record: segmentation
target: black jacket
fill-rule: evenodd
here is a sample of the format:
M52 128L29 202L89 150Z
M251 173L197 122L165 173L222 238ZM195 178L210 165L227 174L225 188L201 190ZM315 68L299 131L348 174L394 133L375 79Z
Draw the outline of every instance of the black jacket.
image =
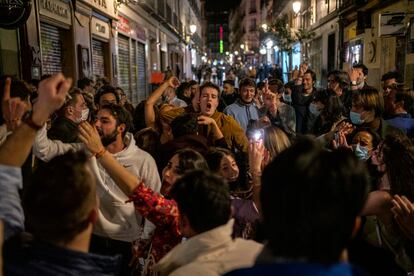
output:
M70 250L34 240L26 234L10 238L5 244L4 251L4 275L96 275L119 275L121 256L106 256Z

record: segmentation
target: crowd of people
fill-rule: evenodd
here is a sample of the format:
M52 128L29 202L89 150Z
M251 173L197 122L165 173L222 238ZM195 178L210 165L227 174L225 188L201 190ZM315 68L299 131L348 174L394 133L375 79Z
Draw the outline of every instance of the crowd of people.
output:
M172 74L135 108L128 100L123 90L113 86L104 78L98 80L80 79L76 84L61 74L46 77L33 87L10 76L1 78L0 163L0 220L2 273L6 275L352 275L406 275L414 270L414 130L414 92L405 87L402 77L396 72L383 74L381 92L366 84L368 69L362 64L357 64L348 72L337 70L327 73L328 88L316 89L316 74L304 62L291 81L284 83L277 74L261 81L247 77L240 80L237 86L232 78L224 80L222 89L213 82L181 81Z

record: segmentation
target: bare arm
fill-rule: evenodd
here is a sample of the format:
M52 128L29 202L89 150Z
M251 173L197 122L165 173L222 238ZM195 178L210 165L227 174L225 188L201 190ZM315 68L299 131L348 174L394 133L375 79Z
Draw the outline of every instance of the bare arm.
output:
M361 215L366 216L373 215L382 216L390 214L392 205L391 206L392 197L389 193L389 192L381 190L377 190L379 191L374 191L369 193L363 208L361 212Z
M262 161L264 158L264 146L262 140L256 141L251 140L249 144L249 172L252 178L253 194L252 199L260 213L261 209L260 198L261 185L262 165Z
M111 154L107 152L105 148L102 144L100 137L95 127L91 126L88 122L82 122L79 127L79 137L89 150L93 154L96 156L99 162L105 169L109 175L120 188L128 197L132 195L133 192L139 184L138 178L131 173L122 166Z
M151 94L148 98L145 105L145 122L147 127L155 127L156 116L154 111L154 107L156 103L161 97L164 92L168 87L172 87L174 88L178 86L179 82L177 78L175 77L170 77L169 79L162 84L154 91Z
M39 85L39 96L38 100L33 107L32 119L33 123L39 126L43 125L51 114L62 105L64 101L71 84L71 79L66 80L62 74L59 74L43 81ZM0 148L0 164L18 167L22 166L30 151L37 131L25 123L23 123L12 133ZM10 85L5 90L5 96L3 102L10 98Z

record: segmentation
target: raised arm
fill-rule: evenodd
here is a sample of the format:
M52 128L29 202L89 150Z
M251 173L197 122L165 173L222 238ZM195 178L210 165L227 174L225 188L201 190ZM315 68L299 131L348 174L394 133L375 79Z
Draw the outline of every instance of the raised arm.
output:
M99 163L103 166L110 176L124 193L129 197L137 187L139 182L138 178L127 170L110 154L106 150L102 143L98 132L95 127L91 126L88 122L84 122L79 125L79 138L85 145L92 154L98 159Z
M146 101L145 108L145 122L147 127L151 127L155 128L156 115L155 114L154 107L157 102L161 97L164 92L168 87L172 87L175 88L179 85L179 81L176 77L172 76L166 81L162 84L154 91L151 94L147 99Z
M96 129L87 122L83 122L79 127L80 139L85 144L89 151L95 155L99 162L119 187L134 203L135 208L141 213L141 215L153 223L158 226L164 226L169 225L172 223L177 223L178 211L175 201L165 199L164 197L142 183L141 180L127 170L109 153L105 149L102 144Z
M0 148L0 164L12 166L20 167L26 159L29 153L37 131L46 122L50 115L62 105L65 99L67 92L71 85L71 79L66 79L61 73L39 83L39 97L35 104L34 104L32 113L28 119L17 128L14 131ZM3 102L10 100L10 79L8 86L6 82L6 87Z
M30 151L36 132L46 121L51 113L58 109L63 103L71 84L71 79L65 79L61 73L43 81L39 85L39 96L38 100L33 107L33 111L29 119L19 125L11 135L6 140L0 148L0 217L4 224L4 235L6 239L15 233L22 231L24 228L24 217L18 190L22 185L22 178L20 168L26 159ZM7 102L10 98L10 81L6 85L3 101L3 106L8 107ZM13 120L20 120L21 119L13 116ZM10 114L17 114L11 110Z

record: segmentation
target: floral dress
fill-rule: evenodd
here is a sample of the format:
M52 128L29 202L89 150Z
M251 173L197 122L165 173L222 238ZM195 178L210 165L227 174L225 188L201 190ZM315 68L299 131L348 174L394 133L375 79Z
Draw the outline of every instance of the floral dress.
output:
M177 203L173 200L167 199L158 193L147 187L141 182L130 197L130 202L133 202L136 209L142 216L153 223L156 227L153 235L151 239L150 262L147 266L145 274L151 274L152 270L152 265L156 263L174 247L181 242L182 238L179 228L178 220L179 218L179 213Z

